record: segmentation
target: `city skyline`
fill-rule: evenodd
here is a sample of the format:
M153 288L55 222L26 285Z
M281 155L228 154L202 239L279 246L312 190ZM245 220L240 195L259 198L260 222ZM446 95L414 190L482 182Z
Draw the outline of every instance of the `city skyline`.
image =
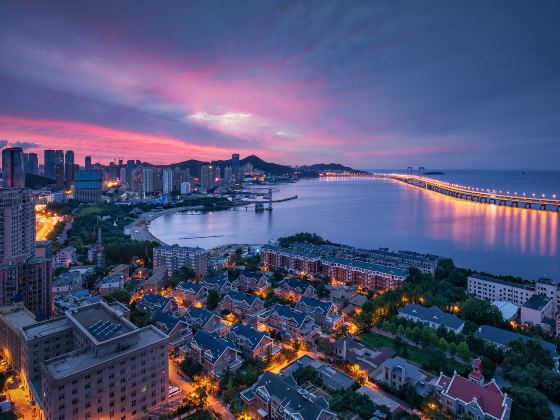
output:
M162 165L189 159L218 160L237 152L244 156L255 154L269 161L295 165L322 162L337 162L357 168L392 168L421 165L434 168L540 168L555 169L560 146L554 94L560 86L560 60L558 50L560 35L556 29L560 7L551 2L534 9L529 3L503 4L462 4L434 3L430 5L386 4L302 3L168 3L164 6L132 3L52 4L31 3L32 8L20 3L2 4L0 85L4 100L0 105L0 144L38 153L43 149L75 149L77 162L83 162L85 154L104 162L123 156Z

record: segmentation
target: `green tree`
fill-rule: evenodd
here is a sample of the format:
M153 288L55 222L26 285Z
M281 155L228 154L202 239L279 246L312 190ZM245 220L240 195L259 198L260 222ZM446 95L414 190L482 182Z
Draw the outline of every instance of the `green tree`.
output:
M211 311L217 308L219 301L219 296L218 292L212 289L208 291L207 300L207 309Z
M453 342L451 342L450 344L449 342L448 349L449 353L453 355L457 353L457 344Z
M467 300L462 304L461 313L465 320L467 320L479 325L485 324L488 325L499 326L503 323L503 319L500 310L488 301L472 298Z
M481 356L482 368L482 372L485 378L489 380L494 376L496 368L496 364L492 360L485 356Z
M447 349L447 343L446 341L443 337L439 339L438 345L441 351L445 352Z
M463 341L458 344L457 349L457 353L464 361L468 362L471 358L471 354L468 346L466 342L464 341Z
M124 289L116 289L111 295L115 300L127 306L131 299L131 293Z
M543 394L532 388L526 387L514 387L509 390L509 397L513 400L511 416L511 420L524 420L528 419L543 420L554 419L553 414L550 409L546 398Z

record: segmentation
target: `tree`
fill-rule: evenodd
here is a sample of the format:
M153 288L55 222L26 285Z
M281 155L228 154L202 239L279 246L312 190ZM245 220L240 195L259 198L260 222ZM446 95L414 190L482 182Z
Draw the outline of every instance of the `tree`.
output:
M528 419L543 420L553 419L553 414L550 409L546 398L543 394L532 388L526 387L514 387L509 390L509 396L513 400L511 416L511 420L524 420Z
M236 390L236 386L232 375L231 374L225 386L224 393L224 399L228 404L234 398Z
M457 344L453 342L451 342L450 344L449 342L448 349L449 353L453 355L457 353Z
M468 362L471 358L471 354L468 346L466 342L464 341L463 341L458 344L457 349L457 353L464 361Z
M414 267L410 267L408 272L407 283L414 284L418 284L422 282L423 280L423 274L419 269Z
M207 300L207 309L211 311L217 308L219 301L219 296L218 292L212 289L208 291Z
M128 305L131 299L131 293L124 289L116 289L111 295L115 300L123 304Z
M466 287L467 285L467 276L463 270L455 268L449 274L447 278L448 281L455 286L460 287Z
M438 345L441 351L445 352L447 349L447 343L446 341L443 337L439 339Z
M203 367L195 360L189 357L188 357L182 361L179 366L180 368L184 373L192 378L195 375L199 374L203 371Z
M322 381L319 376L317 372L313 367L309 366L304 366L296 370L292 375L295 381L301 386L309 382L313 384L318 386L322 386Z
M503 319L499 309L488 301L472 298L467 300L462 304L461 313L464 319L479 325L485 324L488 325L499 326L503 323Z
M331 354L334 350L334 345L327 339L323 338L319 338L317 342L317 347L318 351L326 355L327 355Z
M482 368L482 372L485 378L489 380L494 376L496 368L496 365L492 360L485 356L481 356Z

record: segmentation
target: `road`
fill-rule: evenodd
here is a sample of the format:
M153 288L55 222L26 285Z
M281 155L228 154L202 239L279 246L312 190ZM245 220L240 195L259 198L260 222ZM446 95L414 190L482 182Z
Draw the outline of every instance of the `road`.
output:
M40 216L37 219L37 223L36 240L41 241L46 240L49 234L54 228L54 226L62 219L57 216L48 217Z
M181 388L185 395L188 395L195 391L195 387L193 383L181 377L180 370L176 363L170 359L169 364L169 378L170 384ZM219 399L211 395L208 398L208 408L220 415L223 420L235 420L235 417L224 403Z

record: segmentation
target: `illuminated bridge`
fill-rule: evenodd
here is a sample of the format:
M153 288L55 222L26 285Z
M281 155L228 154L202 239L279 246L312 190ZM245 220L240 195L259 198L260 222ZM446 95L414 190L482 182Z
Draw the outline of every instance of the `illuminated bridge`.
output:
M436 180L426 177L418 176L410 174L376 174L362 173L358 174L344 173L324 173L320 176L331 177L343 177L389 179L394 180L419 188L424 189L459 199L481 203L530 209L544 210L560 212L560 199L555 194L548 195L531 193L531 194L506 191L473 187Z

